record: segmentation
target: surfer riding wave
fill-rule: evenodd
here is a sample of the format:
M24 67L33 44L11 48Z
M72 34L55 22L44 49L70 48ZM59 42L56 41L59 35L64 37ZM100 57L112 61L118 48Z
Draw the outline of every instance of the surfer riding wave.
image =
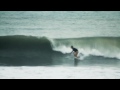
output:
M79 53L78 49L77 49L72 46L71 45L72 51L71 53L75 52L74 53L74 55L77 59L78 57L78 53Z

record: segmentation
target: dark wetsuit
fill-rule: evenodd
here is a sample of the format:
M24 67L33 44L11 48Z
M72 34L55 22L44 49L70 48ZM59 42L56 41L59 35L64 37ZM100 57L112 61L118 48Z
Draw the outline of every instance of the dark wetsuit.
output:
M79 50L75 48L74 49L73 47L73 51L76 52Z

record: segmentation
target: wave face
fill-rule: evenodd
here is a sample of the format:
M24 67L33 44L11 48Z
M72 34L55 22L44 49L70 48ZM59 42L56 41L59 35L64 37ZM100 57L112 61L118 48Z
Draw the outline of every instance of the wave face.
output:
M57 63L58 64L71 62L72 63L74 62L70 61L71 57L67 54L70 53L72 51L70 47L72 45L77 48L78 48L80 53L83 53L86 59L96 59L94 60L103 59L120 59L120 38L118 37L92 37L86 38L62 39L49 39L45 37L37 38L39 37L27 36L0 36L0 65L7 65L22 66L27 65L31 66L44 65L52 65Z
M50 65L54 62L52 60L53 54L57 54L57 52L53 51L51 45L51 43L47 38L43 37L39 38L30 36L1 36L0 39L0 65L18 65L16 66L21 65Z

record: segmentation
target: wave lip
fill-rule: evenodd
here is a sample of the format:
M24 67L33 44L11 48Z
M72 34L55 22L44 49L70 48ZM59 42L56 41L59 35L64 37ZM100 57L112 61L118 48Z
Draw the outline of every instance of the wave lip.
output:
M47 38L43 37L39 38L30 36L0 36L0 50L35 50L40 51L38 50L43 51L52 51L51 43L50 42Z

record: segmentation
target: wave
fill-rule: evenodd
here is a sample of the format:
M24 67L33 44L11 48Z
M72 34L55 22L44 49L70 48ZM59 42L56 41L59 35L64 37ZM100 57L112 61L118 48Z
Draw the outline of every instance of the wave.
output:
M83 54L85 58L92 56L92 57L99 57L111 59L116 58L116 59L120 59L120 37L97 37L81 38L77 38L59 39L51 39L44 37L25 36L19 35L15 35L17 36L0 36L0 66L1 64L6 65L44 65L51 65L55 62L61 63L68 54L69 53L72 51L70 47L71 45L79 49L79 52ZM94 58L96 59L98 58Z
M24 65L51 65L53 62L53 56L59 54L59 56L63 54L62 53L54 51L53 51L50 40L45 37L41 37L25 36L17 35L15 36L0 36L0 65L14 65L16 66L21 65L19 66Z

